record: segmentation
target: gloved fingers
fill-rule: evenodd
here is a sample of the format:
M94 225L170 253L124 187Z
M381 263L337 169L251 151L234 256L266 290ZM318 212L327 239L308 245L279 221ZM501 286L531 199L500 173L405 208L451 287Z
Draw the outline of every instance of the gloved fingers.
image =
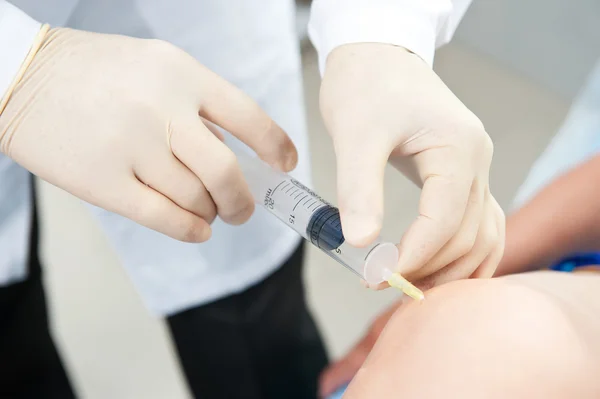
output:
M177 121L171 124L170 144L173 154L199 178L207 189L216 205L218 215L226 222L232 224L239 224L248 220L254 210L254 201L237 161L234 153L213 134L202 122L198 116L193 115L192 117Z
M484 263L497 246L498 242L498 232L495 209L492 204L486 203L483 219L479 227L476 239L472 248L468 253L444 267L430 275L417 281L419 288L426 290L456 280L472 277L473 273Z
M200 179L184 165L171 153L162 148L158 151L148 152L148 156L137 160L134 170L136 177L143 183L162 194L180 207L193 213L202 218L208 223L212 223L216 216L216 207L209 193Z
M204 219L178 206L168 198L133 177L129 192L125 193L126 199L123 209L116 211L119 213L142 225L184 242L203 242L208 240L211 235L211 227Z
M386 289L390 287L389 283L386 281L382 282L378 284L370 284L364 280L362 278L361 281L361 285L362 285L366 288L368 288L377 291Z
M222 78L213 74L209 82L205 81L204 90L202 94L203 98L199 111L200 116L218 125L235 136L254 150L261 159L280 170L289 171L295 168L298 158L295 146L288 136L260 107L252 98Z
M429 154L436 159L432 163L437 163L439 167L426 173L419 204L419 215L403 236L399 244L399 259L397 271L405 275L410 276L429 261L456 233L460 228L467 206L474 178L470 169L462 164L460 155L443 149L434 150Z
M218 126L206 119L201 117L201 119L204 124L221 142L225 142L225 138L222 132L220 131Z
M404 274L406 278L417 281L435 273L445 268L453 262L478 249L475 244L485 238L486 232L481 231L485 216L494 216L484 214L484 207L485 191L480 182L476 178L472 184L470 193L465 213L458 231L450 239L425 265L418 269L414 273Z
M497 236L497 239L495 247L484 261L472 275L471 278L489 278L493 276L504 254L505 242L505 216L503 210L494 198L489 193L490 203L494 210L494 218Z
M350 143L346 141L342 143L334 143L337 163L337 188L341 222L344 235L347 241L354 246L362 247L373 241L379 235L382 225L384 202L384 178L385 168L389 154L389 147L377 141L362 140L358 142Z

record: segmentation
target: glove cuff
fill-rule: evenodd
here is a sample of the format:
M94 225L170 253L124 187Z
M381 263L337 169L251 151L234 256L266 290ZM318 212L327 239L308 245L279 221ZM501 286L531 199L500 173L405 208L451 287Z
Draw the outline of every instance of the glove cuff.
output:
M50 27L48 24L42 25L34 39L27 55L21 64L14 78L8 87L0 101L0 117L1 117L15 89L25 74L31 63L43 44ZM9 144L10 138L4 141L4 136L8 129L3 130L5 131L0 131L0 150L4 151L5 148L9 148Z
M29 16L18 8L7 2L0 0L0 51L2 62L0 62L0 99L1 99L13 80L32 45L35 38L40 29L41 24Z
M49 24L43 24L36 35L27 55L21 64L14 78L6 90L0 102L0 115L1 115L9 101L12 94L18 84L24 75L43 43L50 28Z

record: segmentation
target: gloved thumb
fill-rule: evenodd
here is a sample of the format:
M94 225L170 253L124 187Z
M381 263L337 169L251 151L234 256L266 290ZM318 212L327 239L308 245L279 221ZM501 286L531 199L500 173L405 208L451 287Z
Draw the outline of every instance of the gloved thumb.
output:
M383 192L385 167L389 156L389 148L375 141L366 143L362 140L351 143L343 142L335 145L337 164L337 174L338 200L343 231L345 237L351 245L361 247L367 245L377 237L381 229L383 216L384 198Z

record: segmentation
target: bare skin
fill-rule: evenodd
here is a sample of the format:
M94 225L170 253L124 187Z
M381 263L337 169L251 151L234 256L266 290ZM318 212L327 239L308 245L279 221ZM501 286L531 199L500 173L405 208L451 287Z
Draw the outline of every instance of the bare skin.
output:
M600 185L590 183L600 181L600 153L585 162L564 173L549 184L520 209L507 218L506 231L506 246L504 255L496 272L495 276L519 273L547 267L564 256L579 252L600 251Z
M344 398L349 399L378 398L429 399L449 397L465 399L526 398L561 399L569 397L584 399L600 398L600 381L597 377L600 373L600 275L547 272L533 272L490 280L462 280L432 289L423 303L411 303L400 307L391 317L367 359L354 378Z
M409 342L410 349L415 350L412 340L406 341L406 336L414 340L402 325L417 324L419 332L418 342L423 342L426 332L431 333L431 345L444 341L447 328L450 332L460 327L447 319L429 320L432 316L439 317L440 308L460 322L470 321L475 324L504 325L496 331L471 330L463 326L462 335L469 337L477 350L483 345L493 345L500 331L502 339L524 339L529 337L513 337L517 332L528 333L527 327L537 330L527 323L538 323L541 335L553 329L558 320L540 319L541 314L532 304L531 294L536 293L535 298L544 307L551 305L562 318L569 321L568 326L586 339L563 343L560 350L581 343L589 346L592 359L600 359L596 342L600 332L598 325L600 294L600 266L589 266L578 270L576 277L567 273L537 272L509 276L489 281L456 282L427 292L427 303L422 306L411 305L399 310L401 304L397 303L377 317L362 340L343 358L329 366L321 375L320 394L325 397L352 379L361 367L390 318L399 326L387 328L402 336L394 339ZM499 277L514 273L521 273L547 266L570 254L583 251L600 251L600 185L588 183L600 179L600 154L555 179L521 209L508 217L506 227L506 250L495 275ZM454 366L447 364L451 374L459 381L469 381L468 366L490 371L496 364L491 356L480 364L466 366L458 360ZM445 354L465 358L455 347L435 349L438 353L427 349L427 345L423 343L419 349L427 359ZM515 316L531 318L521 330L506 327ZM513 369L533 379L536 375L519 363ZM496 350L501 361L508 361L504 346L499 346ZM508 287L521 287L520 295L508 294ZM394 338L383 339L377 346L393 345ZM439 330L425 329L418 324L427 321L428 328L435 324ZM400 367L399 362L407 360L403 354L403 360L389 360L390 364ZM462 300L467 303L464 308L450 306ZM582 380L582 387L591 387L590 381ZM489 302L494 307L487 309L482 305ZM418 285L427 289L427 284L417 281ZM486 392L481 398L495 397ZM542 365L548 354L539 358ZM567 397L584 397L570 393ZM474 304L478 306L476 310L469 310ZM400 374L385 374L399 378ZM476 388L472 381L467 387ZM432 369L425 376L431 378ZM489 378L500 375L493 372ZM467 297L471 290L478 291ZM416 308L423 314L418 317ZM468 347L460 348L468 353ZM469 396L450 395L463 398ZM358 390L355 382L353 390Z

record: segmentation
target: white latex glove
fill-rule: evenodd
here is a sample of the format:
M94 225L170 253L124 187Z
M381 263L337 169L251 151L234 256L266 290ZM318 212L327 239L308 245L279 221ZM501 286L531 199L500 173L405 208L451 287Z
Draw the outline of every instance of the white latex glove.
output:
M399 244L400 256L397 270L422 288L426 288L459 278L492 276L502 255L504 239L504 213L490 193L488 181L493 145L482 124L451 92L425 62L403 48L384 44L351 44L338 47L329 55L321 89L321 109L324 121L335 145L338 175L338 197L344 234L351 244L362 246L374 239L381 229L384 205L383 194L384 168L388 160L422 189L418 217L403 236Z
M246 221L254 210L254 202L234 155L204 122L210 121L232 133L255 150L262 159L283 170L291 170L298 160L295 147L285 133L245 94L200 64L191 56L166 42L92 33L67 29L53 29L46 36L41 48L13 93L4 112L0 116L0 147L3 152L36 175L88 202L125 216L141 224L183 241L199 242L209 239L210 224L217 214L226 222L237 224Z

